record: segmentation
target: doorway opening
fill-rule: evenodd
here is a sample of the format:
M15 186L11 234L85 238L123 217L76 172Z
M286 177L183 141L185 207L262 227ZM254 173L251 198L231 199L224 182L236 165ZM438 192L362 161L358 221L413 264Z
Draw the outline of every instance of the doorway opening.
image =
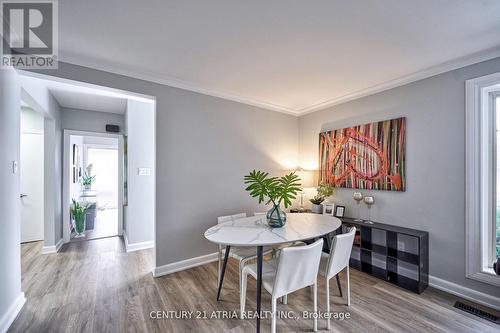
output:
M81 233L86 235L75 239L77 241L111 236L118 234L120 242L123 246L120 250L128 252L155 248L156 194L156 97L88 83L65 79L44 74L20 71L22 90L33 97L34 104L46 111L48 117L45 122L45 227L44 253L55 253L76 236L74 220L71 207L73 198L79 204L85 204L85 218L95 210L94 219L90 217ZM118 140L118 163L113 163L118 170L118 200L110 177L105 173L109 171L109 164L100 160L116 159L109 154L110 147L103 143L83 142L78 149L79 163L72 156L73 148L72 137L116 139L113 148L116 153L116 140ZM85 189L86 180L82 179L89 165L93 163L89 177L95 176L89 189ZM118 224L104 225L108 228L99 229L101 220L115 220L118 215ZM108 164L105 169L97 164Z
M20 151L20 161L19 166L21 189L20 199L21 201L21 243L24 243L44 240L44 115L34 110L26 101L21 100Z
M119 211L121 205L123 156L121 146L123 141L117 136L103 134L95 135L81 133L79 134L69 134L70 152L70 163L68 172L70 176L70 189L69 193L71 201L72 216L69 222L69 237L71 241L88 240L122 235L122 217ZM76 209L83 209L81 217L77 214Z

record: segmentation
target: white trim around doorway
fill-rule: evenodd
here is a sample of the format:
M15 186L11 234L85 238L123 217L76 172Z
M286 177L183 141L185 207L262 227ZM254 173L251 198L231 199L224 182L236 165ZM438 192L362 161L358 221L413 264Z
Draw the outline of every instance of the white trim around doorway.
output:
M81 136L92 136L114 138L118 139L118 185L118 235L123 236L123 222L124 182L123 164L124 154L124 140L123 135L97 132L81 131L64 129L63 160L63 238L63 242L67 244L70 240L70 230L68 221L70 220L70 214L69 209L70 205L69 192L71 178L70 169L70 136L74 135Z

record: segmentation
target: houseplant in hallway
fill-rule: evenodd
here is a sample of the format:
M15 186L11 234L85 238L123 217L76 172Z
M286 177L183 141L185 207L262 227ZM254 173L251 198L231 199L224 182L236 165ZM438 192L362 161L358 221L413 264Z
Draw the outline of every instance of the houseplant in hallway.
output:
M330 196L333 195L333 188L331 184L325 183L321 183L317 188L317 193L315 197L309 200L312 204L311 210L313 213L322 214L323 212L323 206L322 204L325 199Z
M77 235L75 237L77 238L84 237L85 225L86 219L87 205L83 204L81 204L74 199L72 199L72 204L70 210L74 228Z
M286 213L280 208L282 202L287 209L291 204L291 200L295 199L297 194L301 189L300 178L293 172L287 175L280 177L269 177L269 173L261 171L256 171L254 170L244 177L244 182L247 186L246 191L249 191L251 196L258 199L259 204L266 201L266 204L272 204L272 208L266 213L267 221L270 227L281 227L285 225L286 221Z
M91 190L92 184L95 180L96 176L94 175L93 177L92 172L93 165L91 164L90 163L87 167L87 171L85 173L82 177L82 185L84 186L85 190Z

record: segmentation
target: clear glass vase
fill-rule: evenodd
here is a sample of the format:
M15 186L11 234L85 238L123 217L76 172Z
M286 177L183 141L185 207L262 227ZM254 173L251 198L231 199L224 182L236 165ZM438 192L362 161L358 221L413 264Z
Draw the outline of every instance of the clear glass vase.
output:
M83 216L75 216L74 219L74 226L76 234L75 238L78 238L85 237L86 219L86 214L81 215Z
M267 218L267 222L270 227L275 228L283 227L286 223L286 213L280 209L279 205L273 205L273 207L268 211L266 216Z

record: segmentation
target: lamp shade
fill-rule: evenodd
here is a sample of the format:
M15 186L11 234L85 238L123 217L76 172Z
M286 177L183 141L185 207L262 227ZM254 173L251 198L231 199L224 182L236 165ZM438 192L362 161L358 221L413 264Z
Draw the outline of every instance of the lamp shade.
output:
M310 188L318 186L317 181L317 171L313 170L309 170L299 169L296 172L297 176L301 177L300 178L301 187L304 188Z

